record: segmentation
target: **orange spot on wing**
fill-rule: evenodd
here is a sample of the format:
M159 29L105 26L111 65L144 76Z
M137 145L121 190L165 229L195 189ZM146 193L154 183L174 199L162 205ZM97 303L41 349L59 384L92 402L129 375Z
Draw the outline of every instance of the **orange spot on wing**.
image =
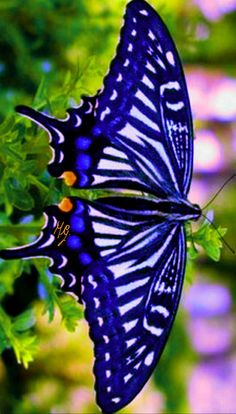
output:
M73 206L73 204L69 198L64 198L59 204L58 206L61 211L66 212L70 212L72 210Z
M62 175L63 178L66 184L66 185L71 186L73 186L77 179L77 176L73 173L75 172L69 171L65 171Z

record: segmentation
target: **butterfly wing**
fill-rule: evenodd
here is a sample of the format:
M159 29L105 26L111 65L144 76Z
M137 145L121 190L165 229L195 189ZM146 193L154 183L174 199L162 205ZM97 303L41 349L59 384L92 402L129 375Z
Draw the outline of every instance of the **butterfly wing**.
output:
M16 107L17 112L35 122L46 130L49 135L51 149L53 153L52 158L48 166L49 173L53 176L64 179L69 186L77 188L91 188L95 187L104 188L125 188L143 191L147 189L145 182L142 178L137 175L137 170L132 153L128 154L126 150L113 145L105 135L99 135L93 134L92 130L95 124L94 114L96 103L96 97L89 98L84 97L79 108L68 108L68 117L64 120L54 118L45 113L37 111L29 107L22 105ZM165 192L160 189L159 196L165 197Z
M175 194L185 196L188 192L192 171L193 139L191 113L186 85L179 57L168 30L156 12L144 0L133 0L128 4L117 52L104 83L104 88L100 94L92 98L84 98L79 108L69 108L67 120L59 120L24 106L17 107L18 111L43 126L50 134L50 144L53 150L53 157L49 166L49 172L56 177L63 177L69 185L79 188L103 187L110 188L127 188L155 193L159 198Z
M102 155L103 149L107 142L106 138L100 138L92 137L91 133L91 129L94 124L94 109L96 101L96 97L89 98L84 97L79 107L67 109L68 115L65 120L57 119L45 113L37 111L29 107L21 105L16 107L17 112L33 121L46 130L49 135L49 139L52 152L52 158L48 166L48 170L52 176L63 178L68 185L78 188L84 188L90 186L92 179L92 175Z
M156 188L167 188L170 193L179 193L187 195L192 175L193 139L191 110L184 76L181 63L174 43L165 25L152 7L142 0L134 0L128 4L117 52L104 83L104 89L98 97L94 133L104 135L114 144L118 146L127 153L130 159L134 159L138 173L149 188L149 192Z
M85 201L75 198L66 198L58 205L53 205L46 208L44 212L45 223L39 236L36 240L31 243L24 246L17 247L0 251L0 257L4 259L19 259L46 258L50 259L49 270L61 278L62 282L62 287L65 292L74 295L81 303L81 277L86 267L93 261L99 259L99 253L95 248L92 225L87 213L88 206Z
M139 215L128 226L129 214L119 211L119 219L127 222L128 233L122 235L121 242L115 247L110 246L103 260L92 264L86 271L82 279L82 297L85 307L85 316L90 326L90 334L95 346L95 360L94 371L96 379L95 387L97 395L97 402L104 413L111 413L120 409L131 401L141 389L149 378L160 356L169 334L173 322L180 297L185 265L185 235L181 225L162 222L158 223L142 222L143 210L140 205ZM93 208L90 214L97 219L96 238L103 244L118 240L117 233L120 229L117 219L118 208L112 216L109 211L109 230L103 227L104 216L99 216L98 210ZM111 236L106 238L108 230Z
M182 225L157 216L158 203L153 200L136 197L120 197L101 198L95 202L86 201L75 197L64 199L60 205L47 207L45 225L39 238L29 245L18 248L1 251L0 256L6 259L38 257L46 257L51 259L50 270L62 277L65 291L76 295L85 305L85 315L90 327L90 334L95 346L95 364L94 369L96 380L97 402L104 412L112 412L127 404L138 393L150 376L160 356L173 322L181 291L185 262L185 240Z

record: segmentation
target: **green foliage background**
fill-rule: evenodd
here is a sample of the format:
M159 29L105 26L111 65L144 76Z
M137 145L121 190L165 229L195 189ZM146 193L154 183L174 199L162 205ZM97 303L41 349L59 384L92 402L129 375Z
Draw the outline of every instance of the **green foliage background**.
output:
M82 94L92 95L101 87L103 77L114 53L125 4L124 0L109 1L63 0L37 0L31 1L10 0L0 3L1 54L0 63L0 115L2 122L0 129L0 248L28 243L40 230L43 223L42 212L45 206L59 201L69 190L59 181L49 176L46 169L51 154L46 134L26 119L21 119L14 111L14 105L22 103L30 105L37 109L45 109L57 117L65 117L65 109L79 101ZM47 270L48 262L44 260L18 261L0 262L0 350L4 359L0 368L0 386L4 392L0 397L0 412L37 413L51 411L53 406L63 404L62 391L68 379L58 380L58 371L52 363L49 389L55 389L51 399L45 399L45 404L31 402L27 395L31 392L41 395L44 384L45 367L51 361L44 357L41 344L51 340L50 330L54 333L54 325L47 327L47 322L41 322L41 312L46 313L50 323L58 313L64 324L63 330L74 331L78 320L82 318L82 310L72 298L62 294L57 278L49 276ZM233 74L235 70L233 54L234 40L231 34L235 26L235 16L230 15L211 27L196 7L184 0L173 2L156 1L152 2L167 23L185 63L216 65L224 59L226 72ZM176 362L189 365L195 356L189 345L185 329L185 316L181 313L177 320L171 344L167 348L165 361L160 363L155 380L158 387L164 392L167 412L180 412L187 407L185 375L176 374ZM195 262L199 257L199 245L210 258L218 262L222 245L219 234L204 221L193 234L188 227L189 247L188 280L193 279ZM76 349L75 356L86 362L88 366L77 384L92 387L92 381L85 378L91 367L91 361L80 345ZM198 44L193 36L198 23L208 24L211 31L211 38ZM216 206L223 227L231 222L233 211L228 209L226 220L221 208ZM207 266L211 273L215 269L213 264L201 255L199 266ZM224 265L228 275L234 263L227 253ZM173 403L169 386L178 388L179 399ZM18 363L22 363L26 369L34 358L33 369L26 372ZM181 351L185 345L188 353L187 363ZM92 402L85 410L96 412ZM67 364L69 352L62 355ZM220 234L225 235L225 229L219 229ZM80 339L87 342L82 332ZM70 351L75 346L70 344ZM22 382L17 384L19 377Z

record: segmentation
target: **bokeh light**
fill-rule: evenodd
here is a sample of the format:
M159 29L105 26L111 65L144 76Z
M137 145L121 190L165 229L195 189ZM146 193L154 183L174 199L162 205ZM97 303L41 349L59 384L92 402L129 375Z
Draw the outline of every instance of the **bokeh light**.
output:
M211 173L219 171L225 167L225 161L224 148L222 144L218 138L213 131L209 130L198 130L196 136L194 151L194 169L195 173L200 173L198 172L204 173L211 172Z
M213 0L208 1L202 0L194 0L195 2L199 7L207 19L212 20L217 20L224 16L224 14L231 12L233 12L236 8L236 0Z

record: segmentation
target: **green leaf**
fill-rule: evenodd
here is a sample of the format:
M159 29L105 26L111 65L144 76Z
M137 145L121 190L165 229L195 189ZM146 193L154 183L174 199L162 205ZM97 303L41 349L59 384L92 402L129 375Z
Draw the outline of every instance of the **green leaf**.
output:
M79 320L83 317L83 313L80 306L75 298L68 294L61 294L61 291L59 287L60 280L56 277L51 281L47 271L41 266L36 266L40 274L40 283L42 283L44 290L44 313L48 312L49 316L49 323L53 320L55 312L55 307L58 307L64 324L67 330L71 332L75 331Z
M5 348L12 347L16 356L18 363L23 363L26 369L29 363L33 360L34 356L37 352L37 340L34 334L33 336L29 328L32 323L32 319L31 314L28 313L29 320L27 324L27 313L24 312L23 314L16 318L11 318L0 306L0 351L2 352ZM16 329L16 327L19 328L21 329Z
M47 94L47 84L45 76L43 76L39 85L32 103L32 107L36 108L40 108L42 107L42 103L44 100Z
M0 125L0 140L4 141L5 137L3 136L6 135L13 129L15 122L15 116L11 115L8 115Z
M209 223L204 222L202 226L199 228L197 232L193 233L193 242L201 246L202 246L206 253L211 259L215 261L219 261L222 247L222 237L226 234L227 230L226 228L219 227L216 229Z
M185 279L188 284L192 285L193 281L193 279L195 268L195 264L194 260L192 260L188 252L187 257L187 259L185 273Z
M44 308L43 312L44 314L48 313L48 319L49 323L53 321L55 313L55 307L57 303L58 298L57 297L57 289L50 280L48 273L46 269L46 264L45 266L42 264L36 263L36 266L40 276L41 291L43 291L43 296Z
M20 210L25 211L31 211L34 206L34 201L30 194L25 190L21 188L17 188L15 186L14 187L9 179L7 182L6 180L5 191L7 196L10 203L14 206Z
M1 325L0 323L0 353L1 353L7 348L9 344L4 330L2 326Z
M83 317L83 313L81 308L75 298L72 297L67 294L66 294L59 298L59 306L63 320L63 322L68 331L72 332L76 330L78 324L78 320L79 320Z
M22 274L23 266L23 261L15 260L11 260L13 261L6 261L0 262L0 300L2 300L4 296L4 295L13 293L13 286L16 279L17 278Z
M36 321L34 313L32 309L29 309L19 315L13 319L13 330L17 332L23 332L28 330L34 326Z
M27 332L26 333L20 334L12 338L12 346L14 350L17 360L18 363L23 363L24 367L28 368L29 363L33 361L35 355L38 351L38 341L36 337L37 336L32 335Z

